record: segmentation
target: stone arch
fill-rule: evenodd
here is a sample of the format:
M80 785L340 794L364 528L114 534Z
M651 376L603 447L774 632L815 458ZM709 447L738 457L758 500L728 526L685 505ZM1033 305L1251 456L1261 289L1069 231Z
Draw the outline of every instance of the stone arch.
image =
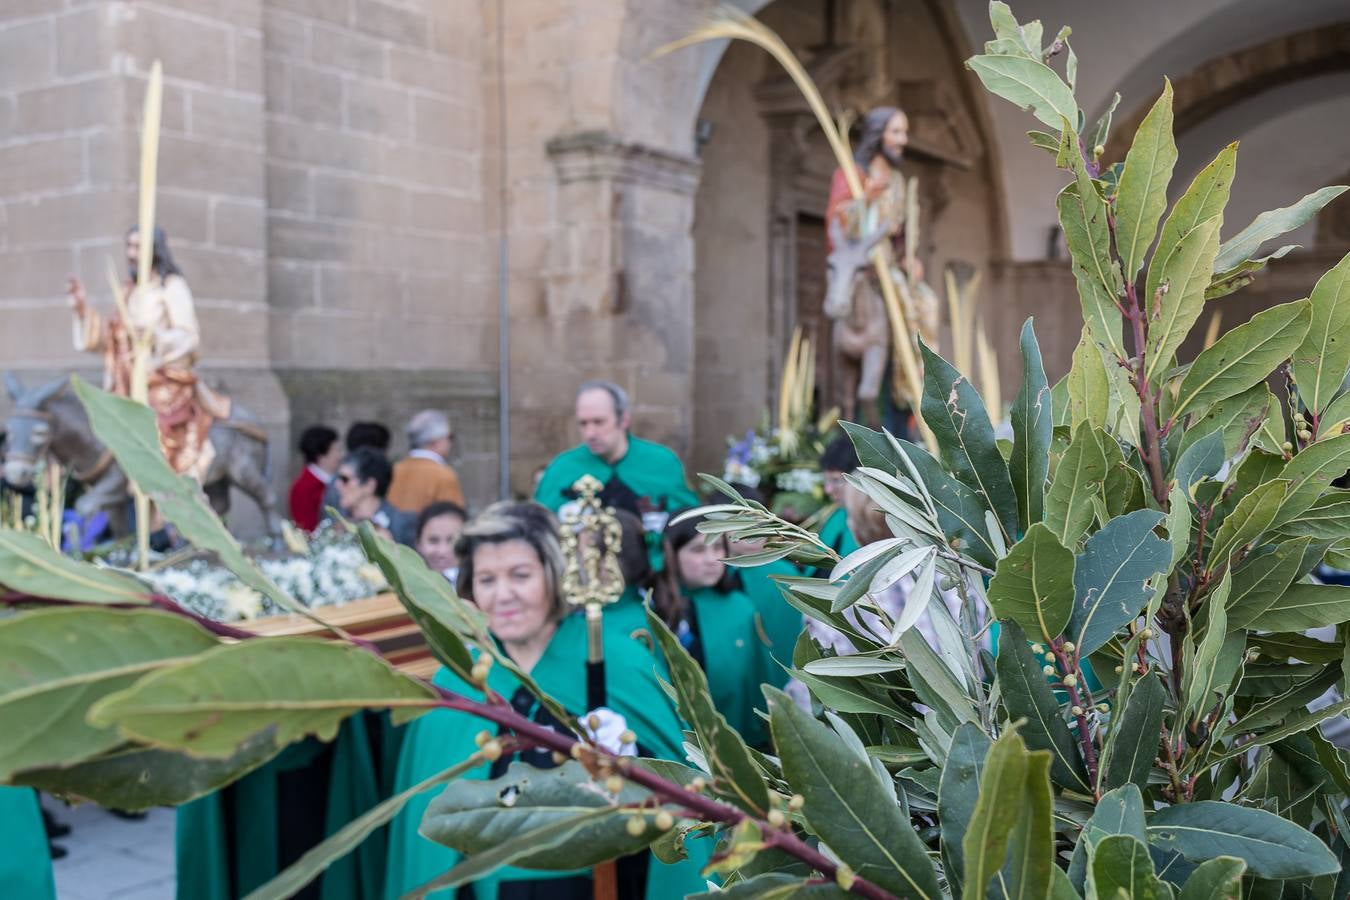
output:
M1218 112L1254 95L1292 83L1336 72L1350 71L1350 21L1284 35L1247 48L1213 58L1173 81L1175 132L1179 134L1197 126ZM1114 125L1105 158L1112 160L1123 159L1133 135L1154 100L1150 97Z
M719 464L726 434L756 423L774 393L789 335L799 320L815 326L818 346L826 337L805 307L811 279L823 277L823 208L835 162L809 109L779 67L758 48L736 44L707 49L689 96L700 98L694 116L708 142L698 149L702 173L694 204L694 464L702 469ZM910 111L912 136L907 169L920 178L926 221L922 229L925 261L938 280L946 262L962 261L987 270L1008 251L1002 184L984 98L961 65L969 52L950 4L929 0L918 4L875 0L835 4L822 0L776 0L772 3L746 2L801 57L832 107L857 111L884 104L900 105ZM836 8L832 39L825 12Z

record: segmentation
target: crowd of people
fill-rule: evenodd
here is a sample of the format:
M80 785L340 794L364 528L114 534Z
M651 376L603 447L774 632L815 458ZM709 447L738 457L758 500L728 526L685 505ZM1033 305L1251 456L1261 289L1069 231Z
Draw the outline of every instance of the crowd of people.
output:
M325 521L368 522L387 537L416 548L429 567L450 579L460 597L480 607L500 648L570 712L594 726L596 738L614 749L683 762L681 720L658 681L669 669L649 631L647 609L654 611L705 671L715 706L751 745L769 749L760 684L785 685L804 618L783 599L773 575L808 575L786 560L747 570L730 567L725 560L760 548L700 535L696 518L673 521L678 514L705 501L689 485L684 466L674 450L632 434L630 398L614 383L582 383L575 398L579 444L559 454L536 476L533 499L496 502L471 516L465 508L460 480L450 462L455 432L441 411L420 411L407 423L408 455L394 464L389 460L390 428L374 422L355 422L342 438L326 425L306 428L298 443L304 466L290 490L290 514L297 527L311 531ZM380 716L359 716L344 728L326 762L316 769L317 750L292 752L237 785L181 809L179 829L179 896L233 897L256 887L355 811L349 798L401 792L476 751L485 723L465 714L439 709L396 731ZM604 611L606 690L603 707L595 709L587 680L586 624L563 597L564 560L559 526L579 500L574 485L587 474L601 482L600 502L614 511L623 532L617 554L624 581L623 595ZM314 897L400 896L453 867L459 854L418 834L436 792L415 798L380 836L306 889ZM642 852L618 865L619 897L677 897L700 890L710 845L677 865L664 865ZM462 898L592 897L591 872L547 873L507 869L447 895ZM826 489L840 505L821 525L822 539L843 555L858 547L849 527L843 475L858 465L850 443L845 438L830 445L822 461ZM491 668L487 686L541 724L564 727L501 666ZM556 765L548 752L528 751L504 756L466 777L497 778L516 760L544 769ZM481 689L442 668L435 683L469 696L481 696ZM263 853L268 864L258 865L257 822L265 834L290 836L286 844ZM326 795L326 806L287 807L281 796ZM245 821L252 822L250 841L226 839ZM637 736L636 746L624 746L617 737L630 728ZM760 497L753 487L738 485L744 496ZM351 762L364 754L374 761L364 767Z

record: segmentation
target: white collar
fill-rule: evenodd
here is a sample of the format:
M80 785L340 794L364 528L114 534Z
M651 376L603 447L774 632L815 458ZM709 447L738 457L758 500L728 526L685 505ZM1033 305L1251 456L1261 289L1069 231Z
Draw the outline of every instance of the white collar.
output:
M409 458L418 458L430 460L442 465L447 465L446 459L433 451L423 448L418 448L410 451L408 455Z
M309 472L326 485L332 481L334 475L327 472L317 465L309 462L306 467Z

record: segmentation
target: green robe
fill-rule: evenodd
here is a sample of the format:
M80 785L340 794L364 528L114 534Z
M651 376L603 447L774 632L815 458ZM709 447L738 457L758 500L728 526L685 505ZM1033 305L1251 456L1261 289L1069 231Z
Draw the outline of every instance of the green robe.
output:
M771 577L776 575L797 576L802 574L796 565L786 560L779 560L765 565L738 569L746 592L752 601L758 614L762 631L761 638L767 645L767 666L764 677L765 682L781 689L790 678L785 668L791 669L793 652L804 625L803 615L783 598L779 585Z
M860 548L849 527L846 508L839 507L825 521L821 526L818 533L822 541L836 552L842 558Z
M694 608L711 698L716 708L751 746L767 745L767 729L755 711L765 707L761 686L768 671L768 650L759 636L760 626L753 601L741 590L723 593L710 587L685 591Z
M396 757L402 729L393 729L386 715L360 714L347 718L331 746L312 738L288 747L273 760L228 787L185 804L178 809L176 836L177 896L186 900L224 900L245 895L281 872L281 808L288 798L285 776L295 777L311 767L328 765L328 775L313 802L322 805L322 834L326 838L389 795L389 773ZM320 900L377 900L382 889L386 851L386 832L380 828L351 853L334 862L318 880ZM288 815L299 812L291 801Z
M0 787L0 889L4 897L25 900L55 900L56 894L49 847L36 792L28 788Z
M644 749L658 758L683 761L681 725L672 704L654 679L639 673L650 673L656 661L640 642L632 640L606 620L605 641L608 707L623 715ZM410 723L399 764L396 790L404 790L475 753L474 735L492 725L469 714L442 709L431 712ZM448 871L462 859L457 851L418 835L418 829L427 808L439 791L432 789L412 799L392 822L384 897L392 900ZM586 712L586 630L584 616L565 616L545 652L530 673L537 683L568 710L578 714ZM669 867L652 858L648 874L647 900L673 900L705 889L699 870L713 849L708 841L691 842L689 860ZM539 880L580 874L576 872L539 872L507 867L473 883L477 900L496 900L498 883L507 880ZM492 667L488 684L499 694L510 699L519 687L519 681L501 666ZM440 686L478 700L482 693L443 667L434 680ZM485 765L461 777L487 779L490 767ZM430 896L448 900L453 892L443 891Z
M593 453L583 444L559 454L546 468L533 498L556 513L569 499L568 493L577 480L588 473L607 485L616 476L641 498L646 498L659 507L672 511L698 505L697 495L688 486L683 465L674 452L665 446L630 435L628 451L617 463L611 464Z

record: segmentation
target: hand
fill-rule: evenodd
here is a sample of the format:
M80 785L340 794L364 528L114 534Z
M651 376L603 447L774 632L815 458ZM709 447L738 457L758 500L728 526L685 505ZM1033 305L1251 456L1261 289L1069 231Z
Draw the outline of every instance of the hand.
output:
M924 280L924 268L921 260L916 256L913 261L912 265L907 267L907 274L912 282L920 282Z
M628 730L625 718L620 714L606 707L597 707L581 717L581 724L588 737L605 750L620 756L637 756L637 748L635 743L622 743L621 736Z
M71 305L78 317L83 318L87 310L87 299L84 287L80 279L74 276L69 276L67 290L71 301Z

